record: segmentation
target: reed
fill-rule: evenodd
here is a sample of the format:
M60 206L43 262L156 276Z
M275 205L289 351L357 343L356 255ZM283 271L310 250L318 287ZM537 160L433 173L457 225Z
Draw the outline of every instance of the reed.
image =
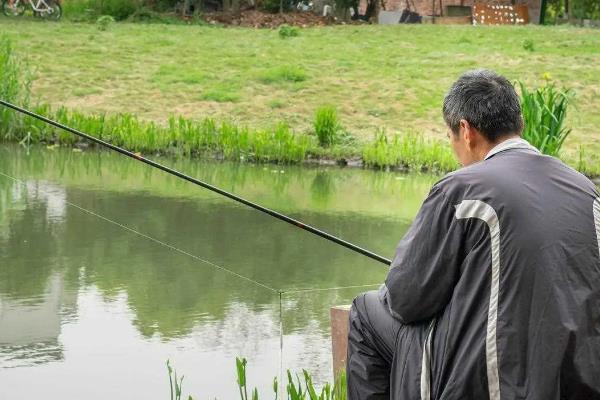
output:
M0 98L4 99L11 102L28 105L31 82L31 75L29 71L28 65L18 58L15 53L11 41L4 35L0 35ZM0 108L0 137L9 140L18 138L18 132L23 131L22 118L5 108Z
M315 118L313 124L314 131L318 139L321 146L329 146L334 144L338 141L341 130L342 132L341 124L338 117L337 110L331 106L322 106L317 109L315 113Z
M564 142L572 130L563 126L567 115L567 108L573 96L572 90L559 90L551 81L547 80L545 85L531 91L521 82L518 81L521 93L521 104L524 123L523 137L545 154L553 156L558 156Z
M287 369L287 383L285 387L286 390L287 400L347 400L347 388L345 371L343 371L337 376L333 385L325 382L320 391L316 389L311 376L306 370L303 370L301 377L297 374L293 375L291 371ZM241 400L260 400L259 391L254 387L250 392L249 398L249 388L247 378L247 360L244 358L236 358L236 381ZM167 367L169 379L170 395L170 400L181 400L183 375L178 381L177 373L171 366L169 361L167 361ZM274 399L278 400L279 392L279 381L274 377L272 386ZM192 396L188 395L187 400L193 400Z
M141 120L131 114L99 115L88 115L62 108L53 111L46 105L34 106L34 111L56 121L135 152L193 155L201 155L210 153L220 158L239 161L270 162L277 163L298 163L303 161L311 148L317 147L315 139L307 135L294 133L287 124L281 123L272 129L254 130L227 122L219 124L209 118L199 121L178 117L171 117L165 126ZM21 141L29 131L32 142L72 146L77 145L79 139L69 133L52 127L30 117L26 117L17 125L20 129L12 129L8 135L5 131L1 138L6 141ZM5 118L14 118L16 114L3 108L6 112ZM14 126L12 121L6 126Z
M364 147L362 155L364 161L367 166L378 168L382 168L398 167L411 170L425 170L437 172L448 172L456 169L458 165L448 146L439 141L425 138L421 135L415 134L394 135L390 138L384 131L377 132L373 141Z

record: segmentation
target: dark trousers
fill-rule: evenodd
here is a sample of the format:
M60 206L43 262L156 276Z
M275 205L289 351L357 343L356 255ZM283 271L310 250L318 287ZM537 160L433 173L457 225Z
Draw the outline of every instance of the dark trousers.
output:
M376 291L360 294L354 301L350 313L350 321L348 343L347 370L348 400L420 399L420 382L423 345L428 324L405 325L391 315L387 306Z

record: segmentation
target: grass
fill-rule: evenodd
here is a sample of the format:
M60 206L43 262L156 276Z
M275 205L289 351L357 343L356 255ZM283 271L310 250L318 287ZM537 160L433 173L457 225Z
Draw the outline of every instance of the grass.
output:
M269 84L283 83L288 82L302 82L307 79L307 75L305 71L301 68L296 66L290 65L282 65L268 70L261 74L261 78L262 82Z
M305 370L302 371L302 380L297 373L294 377L289 369L287 371L287 377L288 381L285 386L286 398L289 400L347 400L347 392L346 375L343 370L336 378L334 384L325 383L319 393L315 387L311 375ZM258 389L254 388L251 392L250 398L248 392L249 387L247 379L247 360L244 358L236 358L236 372L237 378L236 382L239 390L240 400L260 400ZM183 376L178 378L177 373L167 360L167 369L169 378L170 396L170 400L181 400L183 395ZM273 391L273 397L277 400L279 395L279 384L277 378L274 378L272 387ZM193 400L192 396L188 395L187 400Z
M564 124L573 130L563 146L562 156L574 166L582 161L588 170L600 170L594 155L600 152L600 82L600 46L600 31L567 27L385 26L338 26L301 29L301 35L282 41L279 31L198 26L116 23L104 32L94 25L65 22L54 24L2 18L3 32L12 39L17 52L34 66L33 99L57 109L62 106L87 115L125 113L134 115L142 122L165 126L171 115L182 115L192 121L202 121L208 117L237 126L250 126L259 131L270 131L283 121L300 135L313 132L314 112L322 104L334 104L343 127L361 144L353 148L353 153L364 154L361 145L370 143L374 132L415 132L435 144L444 137L445 127L439 110L444 93L456 77L467 68L490 67L515 81L520 80L530 87L538 87L544 82L543 75L548 72L558 87L571 86L576 94L575 112L570 112ZM369 147L370 165L379 165L373 159L389 157ZM338 147L327 151L334 155L344 153ZM533 52L524 42L536 44Z
M281 40L278 30L267 30L194 26L117 23L105 32L99 32L95 25L64 22L54 24L4 18L1 22L4 32L11 38L18 52L37 67L32 93L43 102L91 113L129 112L149 121L165 122L170 114L181 114L190 118L232 119L247 126L270 127L283 119L299 129L310 130L314 109L323 104L335 104L346 129L359 138L370 139L375 130L421 132L429 136L443 137L445 130L440 111L443 95L456 77L466 69L484 67L495 69L512 80L522 79L528 86L540 86L544 72L550 73L558 87L571 86L577 93L578 113L569 116L567 124L573 127L572 142L566 146L576 152L579 144L600 148L600 134L596 128L600 123L600 70L600 31L567 27L521 27L423 26L342 26L307 28L291 40ZM221 101L222 96L201 96L202 92L236 93L237 102ZM269 104L274 99L290 99L286 106L273 111ZM87 88L101 91L84 97L74 95L74 91ZM536 44L534 53L523 48L526 39Z
M352 137L340 134L341 128L335 108L329 106L318 109L315 116L314 135L293 132L286 122L280 122L270 129L252 129L229 122L217 122L212 119L194 120L183 117L170 117L165 125L150 121L142 120L131 114L125 113L91 115L61 107L55 110L46 104L32 106L34 112L114 144L136 152L193 156L209 154L230 160L281 163L298 163L306 161L308 157L342 158L357 152L359 148ZM0 125L0 140L66 145L70 146L77 145L80 139L74 135L46 124L36 119L2 108L0 116L4 124ZM0 95L10 102L27 104L29 94L28 67L15 54L8 39L0 37L0 64L5 72L0 78ZM423 141L414 141L411 151L422 154L428 153L427 146L438 146L435 142ZM405 165L414 165L407 159Z

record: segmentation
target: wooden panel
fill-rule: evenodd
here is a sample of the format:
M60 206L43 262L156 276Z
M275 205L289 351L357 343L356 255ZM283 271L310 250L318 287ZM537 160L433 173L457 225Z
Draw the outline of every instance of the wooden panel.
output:
M526 24L529 22L527 5L520 4L518 5L490 4L476 3L473 8L473 25L515 25Z
M346 367L349 324L349 316L351 305L345 306L335 306L330 308L332 346L333 364L333 372L335 376Z

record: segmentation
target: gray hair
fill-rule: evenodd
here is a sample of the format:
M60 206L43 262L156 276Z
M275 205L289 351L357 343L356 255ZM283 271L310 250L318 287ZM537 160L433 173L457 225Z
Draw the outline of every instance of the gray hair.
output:
M495 143L498 138L508 134L521 134L523 127L523 121L519 99L513 86L506 78L492 71L480 69L466 72L454 83L445 97L443 104L443 114L445 122L456 135L459 131L460 120L464 119L490 141Z

